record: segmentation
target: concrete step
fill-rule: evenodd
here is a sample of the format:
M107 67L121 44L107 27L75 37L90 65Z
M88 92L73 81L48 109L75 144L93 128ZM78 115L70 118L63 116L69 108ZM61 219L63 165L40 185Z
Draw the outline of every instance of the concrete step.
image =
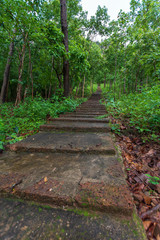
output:
M101 110L87 109L89 110L85 109L87 110L80 109L76 109L75 113L83 113L87 114L85 113L98 114L105 115L106 113L106 111L105 110Z
M55 130L77 132L110 132L110 128L107 123L93 122L79 122L69 121L71 122L65 121L60 121L59 120L43 125L40 126L40 131L50 131Z
M54 118L56 119L52 118L54 119L50 118L48 122L48 123L58 121L56 120L60 121L73 122L81 122L96 123L109 123L109 119L106 118L104 119L87 118L83 118L77 117L78 118L72 117L61 117L59 118Z
M89 105L91 106L84 106L86 105L77 107L77 109L84 109L85 110L91 108L91 109L100 110L106 110L106 108L102 106L103 107L97 106L92 105L94 106Z
M78 116L83 115L89 116L89 115L94 117L99 116L105 115L107 113L105 112L104 114L97 112L91 112L87 111L89 112L68 112L64 114L59 115L62 116L62 115L65 116L63 115L68 116L66 115L70 116L74 115Z
M127 216L113 216L113 214L102 214L95 213L86 209L82 210L78 209L74 209L71 207L63 209L62 207L57 208L53 208L35 204L24 201L15 200L0 198L0 211L1 215L0 220L0 224L1 240L13 239L20 240L26 239L43 240L89 240L112 240L110 239L119 240L141 240L148 239L143 237L144 234L140 227L142 224Z
M62 206L71 206L84 208L101 211L107 213L119 213L125 215L132 215L134 209L134 205L126 183L124 174L122 170L121 165L118 161L116 156L112 156L80 154L69 154L57 153L53 154L35 153L30 154L26 153L13 153L9 152L0 157L1 170L0 168L0 192L7 193L13 196L24 198L28 200L36 201L47 204ZM15 191L11 191L13 185Z
M92 107L89 107L85 108L76 108L75 112L76 111L82 111L87 112L85 111L94 112L106 112L106 109L101 109Z
M14 144L8 146L8 149L12 151L16 151L37 152L57 152L64 153L62 152L71 153L87 153L92 154L90 153L101 154L115 154L115 150L113 142L110 136L110 134L106 133L82 133L78 132L74 133L66 132L41 132L43 133L38 133L27 138L21 141Z
M105 112L106 114L106 110L104 109L100 109L92 107L93 108L90 107L86 107L88 108L75 108L77 109L74 111L78 112L76 111L81 111L88 112L86 111L95 112Z
M74 119L82 118L87 119L85 118L96 119L97 117L104 116L102 115L96 115L90 114L92 115L84 114L77 114L74 113L70 114L62 114L58 116L61 118L76 118Z

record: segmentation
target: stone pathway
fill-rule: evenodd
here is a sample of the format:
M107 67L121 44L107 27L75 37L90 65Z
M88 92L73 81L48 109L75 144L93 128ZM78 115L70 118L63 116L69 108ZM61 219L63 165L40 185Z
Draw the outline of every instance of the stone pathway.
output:
M83 229L88 233L81 236L82 228L74 225L77 229L77 238L71 228L67 229L68 238L63 233L56 239L129 239L127 240L135 239L139 240L146 239L142 229L139 227L141 224L136 216L134 204L126 183L124 174L122 168L122 164L113 143L107 119L100 120L95 117L106 114L105 107L99 103L100 95L100 91L97 91L89 100L78 107L75 112L63 114L57 119L52 119L46 124L40 127L40 132L22 141L9 146L8 151L0 157L0 192L2 197L1 202L2 205L9 204L10 210L12 212L15 202L11 203L3 197L18 198L49 205L58 209L46 210L48 214L58 211L62 212L62 218L67 219L66 212L69 219L71 215L77 222L77 213L68 211L68 208L75 209L83 209L82 211L94 211L100 220L93 221L92 216L81 216L81 225L87 224ZM48 238L44 238L42 229L38 238L28 238L31 239L40 239L41 235L44 239L55 239L55 233L50 228ZM25 204L29 212L31 208L26 202L22 204L23 220L24 222L26 214L23 210ZM6 217L0 219L0 228L2 225L2 230L0 234L5 231L3 222L8 220ZM21 229L19 228L18 238L2 238L5 239L21 239ZM14 223L15 216L13 211L12 221L7 221ZM4 214L4 209L0 207L0 211ZM94 238L93 237L93 232L98 231ZM105 228L110 225L111 231ZM52 224L58 224L55 219ZM101 229L105 222L104 230ZM38 223L41 227L42 222L44 221ZM64 226L67 226L64 220ZM103 232L103 235L97 235ZM128 224L124 224L126 220ZM32 236L31 232L28 236Z

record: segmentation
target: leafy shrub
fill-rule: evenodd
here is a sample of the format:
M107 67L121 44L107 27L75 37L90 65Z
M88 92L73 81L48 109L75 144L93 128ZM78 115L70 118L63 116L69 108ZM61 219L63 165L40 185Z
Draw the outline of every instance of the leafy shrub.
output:
M153 135L154 139L156 139L159 133L160 127L160 85L156 85L151 88L147 88L143 89L141 93L132 93L128 95L124 95L118 100L114 101L114 100L111 95L107 94L107 99L105 104L106 106L108 111L116 117L119 117L128 118L131 126L135 126L136 129L140 132L148 133L152 137ZM106 96L106 93L104 93L104 96Z
M17 141L21 140L26 136L37 132L41 124L44 124L48 115L53 118L58 117L59 114L70 111L74 111L77 106L86 100L86 99L59 98L54 98L50 100L45 100L40 97L38 97L33 100L31 98L27 98L25 102L16 107L11 103L7 103L0 105L0 114L1 112L0 119L0 149L2 149L4 143L13 143Z

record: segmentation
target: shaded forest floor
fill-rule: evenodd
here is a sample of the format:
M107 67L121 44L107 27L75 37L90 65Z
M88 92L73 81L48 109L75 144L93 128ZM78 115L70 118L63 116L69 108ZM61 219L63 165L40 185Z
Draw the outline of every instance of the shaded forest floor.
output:
M127 181L133 196L135 204L137 208L138 213L143 222L149 240L160 240L160 180L159 176L160 170L160 147L159 143L152 141L148 142L144 142L142 135L133 127L129 127L129 126L126 120L116 119L112 116L110 117L112 124L118 124L120 127L120 134L116 134L116 142L120 147L124 161L125 170L127 175Z

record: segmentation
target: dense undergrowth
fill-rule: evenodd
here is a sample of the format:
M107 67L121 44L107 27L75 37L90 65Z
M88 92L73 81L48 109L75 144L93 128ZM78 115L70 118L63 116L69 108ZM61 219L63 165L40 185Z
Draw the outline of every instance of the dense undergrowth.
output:
M133 128L143 135L143 139L146 140L151 140L160 141L160 85L157 85L150 88L145 88L140 91L142 92L136 93L131 93L128 95L122 95L118 100L114 101L114 97L112 93L106 92L104 88L103 91L103 98L108 112L115 118L121 119L121 120L125 121L125 123L129 124L130 127ZM120 132L120 127L118 124L113 126L113 130L117 132L117 133Z
M0 105L0 149L3 149L4 145L8 143L14 143L21 140L27 136L33 134L37 132L41 124L45 123L47 115L53 118L57 118L59 114L70 111L74 111L77 106L87 99L80 99L64 98L54 97L49 100L45 100L41 97L37 97L33 100L30 98L26 98L25 102L16 107L11 103L7 103Z

